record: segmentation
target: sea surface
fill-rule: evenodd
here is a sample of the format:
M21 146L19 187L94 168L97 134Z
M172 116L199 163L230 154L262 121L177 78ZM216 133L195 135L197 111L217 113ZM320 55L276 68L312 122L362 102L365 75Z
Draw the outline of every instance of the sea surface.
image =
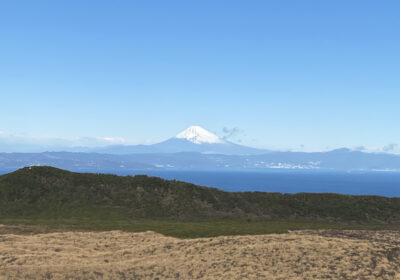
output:
M281 170L263 171L233 171L185 170L140 170L128 172L126 171L121 172L109 171L96 171L96 173L111 173L121 175L130 175L143 174L160 177L166 179L172 179L189 182L203 186L214 187L227 191L255 191L270 192L293 193L305 192L320 193L335 193L359 195L376 195L392 197L400 197L400 173L392 172L342 172L310 171ZM12 170L0 170L4 174Z

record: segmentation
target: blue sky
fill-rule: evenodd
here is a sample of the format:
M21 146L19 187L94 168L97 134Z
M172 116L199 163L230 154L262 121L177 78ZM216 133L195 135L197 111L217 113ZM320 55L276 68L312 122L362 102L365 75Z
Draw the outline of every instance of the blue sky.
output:
M0 2L0 139L25 139L46 143L60 139L76 140L91 139L95 142L104 138L125 139L126 143L152 143L171 137L190 125L199 125L223 137L223 127L239 131L230 140L247 145L272 149L316 151L344 147L364 147L370 150L399 152L400 136L400 36L399 1L293 1L39 1L10 1Z

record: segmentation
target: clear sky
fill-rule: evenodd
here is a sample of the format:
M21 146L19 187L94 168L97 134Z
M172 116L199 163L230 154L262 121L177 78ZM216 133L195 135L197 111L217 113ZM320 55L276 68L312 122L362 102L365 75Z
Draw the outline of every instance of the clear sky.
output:
M99 139L107 137L114 139L125 139L126 143L148 143L157 142L173 136L190 125L199 125L221 136L234 128L232 141L255 147L312 151L331 149L345 146L399 152L400 134L400 1L303 0L281 1L234 1L128 1L72 0L58 1L6 0L0 2L0 138L54 139Z

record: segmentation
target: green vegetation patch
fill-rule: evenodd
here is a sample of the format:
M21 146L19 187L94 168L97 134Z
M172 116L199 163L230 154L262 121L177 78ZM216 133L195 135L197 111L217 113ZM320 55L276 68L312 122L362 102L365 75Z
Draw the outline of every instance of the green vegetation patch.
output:
M356 196L333 194L315 194L307 193L291 194L252 192L226 192L213 188L202 187L183 182L145 176L121 176L98 174L84 174L70 172L50 167L33 167L21 169L12 173L0 176L0 223L11 224L36 224L45 225L51 228L60 228L91 230L119 230L138 231L152 230L169 235L183 237L195 237L240 234L257 234L286 232L291 229L308 229L329 228L352 229L397 229L400 224L400 198L391 198L375 196Z

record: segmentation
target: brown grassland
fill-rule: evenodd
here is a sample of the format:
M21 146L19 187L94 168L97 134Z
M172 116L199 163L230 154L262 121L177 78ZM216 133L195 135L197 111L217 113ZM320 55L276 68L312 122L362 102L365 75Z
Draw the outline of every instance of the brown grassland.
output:
M303 230L280 234L228 236L188 239L169 237L150 231L138 233L115 231L92 232L88 231L71 231L23 233L10 226L0 226L0 279L372 279L400 279L400 231L318 230Z

